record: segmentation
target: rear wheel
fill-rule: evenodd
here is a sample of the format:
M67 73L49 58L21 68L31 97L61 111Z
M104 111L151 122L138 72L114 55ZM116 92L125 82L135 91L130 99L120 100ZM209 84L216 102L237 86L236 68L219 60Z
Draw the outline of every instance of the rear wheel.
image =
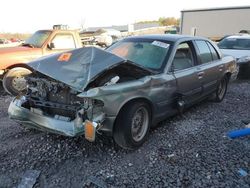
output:
M3 86L6 92L7 92L10 94L15 96L21 93L22 92L26 91L26 88L27 84L25 78L25 76L29 75L31 72L31 71L25 68L21 67L17 67L10 70L4 75L3 82Z
M228 80L228 79L225 75L221 80L219 86L217 88L216 93L215 91L214 96L213 98L214 102L221 102L224 98L227 90Z
M142 145L145 141L148 135L151 123L151 112L150 108L148 104L144 102L135 102L127 105L122 109L117 118L116 125L115 123L114 136L115 142L121 147L127 149L134 149Z

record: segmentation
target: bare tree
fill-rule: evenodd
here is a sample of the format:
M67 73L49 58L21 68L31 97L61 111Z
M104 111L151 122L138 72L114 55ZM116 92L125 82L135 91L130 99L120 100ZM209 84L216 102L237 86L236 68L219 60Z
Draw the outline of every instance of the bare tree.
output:
M85 30L86 28L86 18L81 18L80 22L80 26L81 30Z

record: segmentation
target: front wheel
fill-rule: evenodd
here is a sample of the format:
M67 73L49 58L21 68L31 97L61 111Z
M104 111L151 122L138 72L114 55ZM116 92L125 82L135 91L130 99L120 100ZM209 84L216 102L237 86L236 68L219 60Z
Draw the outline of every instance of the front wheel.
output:
M127 105L122 109L117 118L117 120L115 124L114 133L114 139L117 144L121 147L127 149L134 149L142 145L145 141L148 135L151 123L151 112L150 108L148 104L144 102L135 102Z
M31 74L31 71L25 68L21 67L17 67L10 70L4 75L3 82L3 86L6 92L12 95L16 96L22 92L24 92L26 89L27 84L25 78L27 75Z
M213 98L214 102L221 102L224 98L227 91L228 79L225 75L221 80L218 87L217 88L215 94L214 92L214 96Z

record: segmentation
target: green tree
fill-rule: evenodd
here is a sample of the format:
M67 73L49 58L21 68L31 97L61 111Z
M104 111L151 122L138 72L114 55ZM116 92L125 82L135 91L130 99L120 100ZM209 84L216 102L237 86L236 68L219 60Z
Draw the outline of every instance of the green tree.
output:
M164 26L175 25L173 26L178 26L180 21L180 20L174 17L160 17L159 20L160 25Z

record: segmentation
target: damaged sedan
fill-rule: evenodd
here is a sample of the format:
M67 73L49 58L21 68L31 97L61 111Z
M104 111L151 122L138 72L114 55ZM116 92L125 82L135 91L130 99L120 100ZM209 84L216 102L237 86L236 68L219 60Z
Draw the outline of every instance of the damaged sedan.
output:
M229 79L236 71L236 64L232 57L222 57L218 49L208 39L176 35L152 35L146 36L131 37L121 40L105 50L89 47L73 50L65 53L57 54L28 63L33 73L26 78L27 84L27 93L18 96L11 102L8 111L10 117L23 126L38 129L72 137L84 134L87 140L92 141L96 139L97 134L102 134L113 137L116 143L123 148L131 149L139 147L145 142L150 128L162 120L177 113L181 113L193 104L212 95L214 101L221 102L226 94Z

